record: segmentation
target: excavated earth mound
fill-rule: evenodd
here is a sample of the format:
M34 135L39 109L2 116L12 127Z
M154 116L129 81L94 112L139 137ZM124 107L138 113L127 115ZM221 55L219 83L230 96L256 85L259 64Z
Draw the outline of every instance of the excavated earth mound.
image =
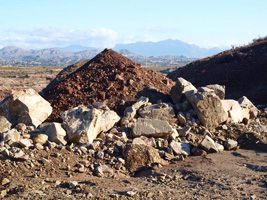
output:
M174 84L175 83L164 75L156 72L155 71L142 68L140 64L138 64L116 52L110 49L105 49L105 50L73 72L64 79L58 82L51 88L45 88L43 91L44 98L50 102L53 107L53 112L48 121L61 121L61 113L71 107L74 107L82 104L85 105L90 105L97 101L104 102L109 107L117 111L119 115L123 115L123 109L141 96L147 96L153 104L158 100L162 100L164 102L170 102L169 91Z
M183 77L197 87L204 86L208 84L220 84L226 86L226 98L231 99L237 99L242 96L246 96L256 104L267 104L267 39L263 39L257 41L252 44L242 47L240 47L223 52L212 57L205 58L191 63L186 66L168 74L168 77L175 81L179 77Z
M75 71L86 63L90 61L90 59L86 60L85 60L74 64L67 67L60 71L60 73L55 77L56 78L52 80L42 91L42 93L44 93L49 90L51 89L61 81L65 79L67 76Z

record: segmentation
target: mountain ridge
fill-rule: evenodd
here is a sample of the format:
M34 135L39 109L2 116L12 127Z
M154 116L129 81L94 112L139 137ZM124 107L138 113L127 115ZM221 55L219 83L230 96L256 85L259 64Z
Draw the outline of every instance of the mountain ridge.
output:
M184 56L192 58L201 58L213 55L218 53L222 51L222 49L216 48L209 48L211 49L202 48L198 46L193 44L189 44L179 40L166 39L168 40L164 40L156 42L139 42L127 44L119 44L115 45L114 50L124 49L128 49L128 50L137 54L139 54L147 56L158 56L175 55Z

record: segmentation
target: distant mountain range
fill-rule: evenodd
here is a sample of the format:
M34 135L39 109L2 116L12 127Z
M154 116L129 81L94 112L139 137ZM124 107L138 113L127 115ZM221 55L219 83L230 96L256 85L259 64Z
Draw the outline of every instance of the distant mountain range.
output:
M113 49L136 62L141 64L144 66L155 66L160 67L164 66L175 67L180 67L199 58L210 56L223 50L216 48L209 49L201 48L195 45L191 45L178 40L171 40L171 39L158 42L140 42L129 44L117 44ZM103 50L96 49L92 47L88 47L79 45L71 45L63 48L59 47L46 49L32 50L28 50L12 46L6 47L0 50L0 65L17 66L67 66L83 60L92 58Z
M220 52L226 49L212 48L208 49L204 48L202 48L196 45L192 45L178 40L167 39L162 41L156 42L139 42L127 44L118 44L113 47L113 50L118 51L122 49L126 49L129 51L139 55L152 56L165 56L169 55L176 56L185 56L191 58L201 58L209 56L211 56ZM73 52L77 52L87 50L96 50L96 48L83 46L79 45L69 45L71 46L63 47L64 48L59 47L55 47L56 49L66 51Z
M11 46L7 47L5 47L0 50L0 65L11 66L30 66L28 67L37 66L67 66L74 63L87 59L92 58L100 52L101 50L89 50L77 52L70 52L59 50L55 48L35 50L28 50Z
M165 40L157 42L140 42L128 44L119 44L115 45L114 50L126 49L137 54L148 56L162 56L171 55L180 56L184 56L192 58L201 58L213 55L218 53L222 51L222 49L216 48L207 49L205 48L201 48L195 45L193 45L177 40L167 39L169 40Z

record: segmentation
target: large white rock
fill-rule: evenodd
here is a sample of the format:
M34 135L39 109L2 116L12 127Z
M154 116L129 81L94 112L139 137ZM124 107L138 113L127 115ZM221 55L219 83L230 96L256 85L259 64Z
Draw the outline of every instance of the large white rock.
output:
M52 123L45 123L41 125L40 126L41 132L44 132L47 136L48 134L48 140L56 143L61 145L65 145L67 144L67 140L66 136L67 136L66 132L61 123L54 122Z
M182 97L184 96L185 92L190 91L192 91L196 92L197 90L190 82L186 80L181 77L179 77L176 82L176 85L171 88L170 93L172 100L174 104L179 103Z
M164 121L156 119L152 119L138 118L136 122L133 124L132 129L132 133L133 137L138 137L142 136L151 137L158 137L171 136L174 132L175 131L170 125L167 121Z
M95 138L97 137L100 132L105 132L112 128L120 119L116 112L109 110L99 110L95 108L86 107L87 106L81 106L83 105L70 109L67 111L63 112L62 116L63 122L63 126L67 133L68 137L71 142L80 143L88 143L86 142L92 143Z
M215 94L212 92L199 92L189 91L185 93L185 94L188 100L194 108L196 111L198 118L204 126L209 127L207 128L215 127L219 126L219 124L226 121L228 117L228 113L224 110L221 99Z
M116 123L120 121L120 118L116 112L111 110L102 110L102 113L100 121L101 126L100 128L100 132L106 132L112 128L113 128L113 127Z
M231 120L233 123L237 123L242 122L244 117L244 113L239 103L237 102L239 101L231 100L222 100L222 104L224 109L228 114L228 116Z
M97 136L100 132L100 128L101 124L100 125L101 115L101 111L95 108L86 107L81 105L82 106L75 107L63 112L62 116L63 122L63 126L65 129L67 133L68 137L71 142L80 143L88 143L86 142L92 143L93 141Z
M244 109L245 108L249 109L249 116L250 114L249 118L252 119L256 118L258 114L259 110L254 105L246 96L242 96L244 97L241 97L238 101L241 106Z
M10 122L14 125L15 125L19 123L23 123L29 126L33 126L37 127L44 121L45 121L52 112L52 107L51 107L49 102L48 102L40 96L37 92L32 89L26 89L28 90L24 90L18 91L13 94L0 103L0 113L5 116L8 120Z
M210 85L206 85L207 88L212 89L217 96L221 99L223 99L221 100L225 99L225 86L220 85L216 84L212 84Z

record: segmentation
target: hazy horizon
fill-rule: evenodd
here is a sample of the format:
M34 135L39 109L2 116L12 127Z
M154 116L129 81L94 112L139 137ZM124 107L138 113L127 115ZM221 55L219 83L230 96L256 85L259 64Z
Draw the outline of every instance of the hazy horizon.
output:
M162 1L156 1L149 0L145 1L135 0L121 1L123 0L106 1L108 0L94 1L78 0L74 2L69 0L56 0L36 1L30 0L26 1L13 0L9 1L2 1L0 11L0 48L7 46L14 46L29 49L36 49L58 47L63 47L71 45L79 45L97 48L97 49L108 48L113 48L115 44L122 44L151 41L155 42L168 39L179 40L191 44L206 48L211 48L215 47L226 48L232 45L237 46L250 43L254 38L263 37L267 35L267 14L264 9L267 7L267 1L261 0L256 0L252 2L248 0L240 0L232 1L228 0L217 2L209 0L200 1L194 0L190 0L185 2L172 0Z

